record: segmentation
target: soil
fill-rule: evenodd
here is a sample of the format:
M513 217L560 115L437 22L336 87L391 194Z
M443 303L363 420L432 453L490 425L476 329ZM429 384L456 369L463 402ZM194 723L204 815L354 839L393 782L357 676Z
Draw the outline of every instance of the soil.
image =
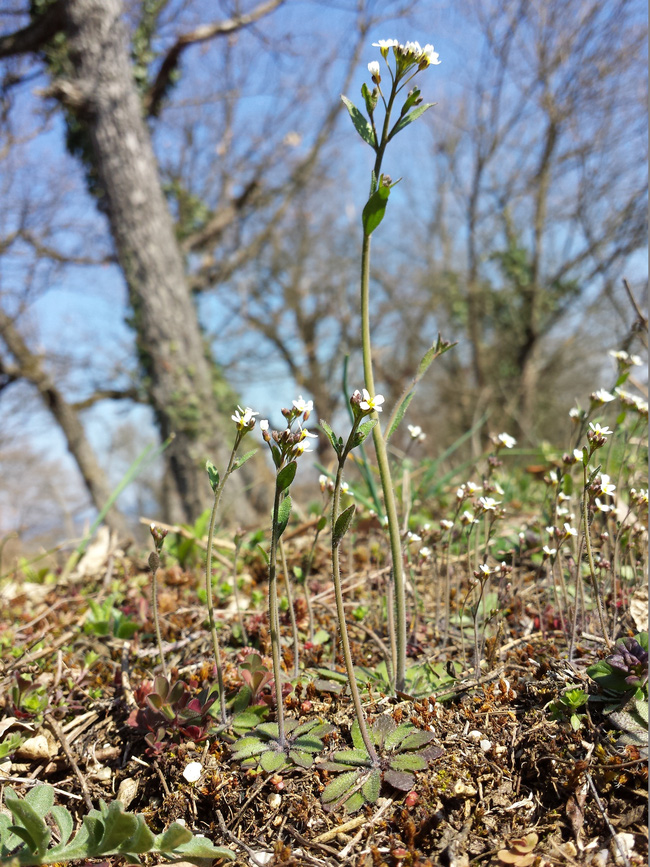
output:
M425 694L395 696L369 681L363 703L370 722L383 713L434 733L435 755L408 793L383 785L379 800L350 816L341 808L325 810L319 797L334 773L318 767L293 768L274 773L245 769L231 760L228 744L218 736L196 743L181 738L153 756L142 734L127 724L139 688L161 671L149 599L151 580L145 556L129 556L109 546L94 560L87 557L70 576L59 571L54 584L25 583L18 573L0 592L2 598L0 688L0 739L12 730L28 738L19 751L0 761L0 786L10 785L20 794L44 780L56 786L57 798L81 820L88 795L94 804L119 798L128 810L141 813L156 833L178 818L219 845L231 846L239 864L332 867L348 864L362 867L448 865L645 864L648 850L646 756L638 746L624 746L597 701L584 706L577 731L566 716L554 719L549 707L572 683L593 694L599 691L584 669L606 653L595 622L584 623L570 661L566 639L553 616L551 591L530 563L520 562L509 576L484 648L480 682L473 675L473 632L444 627L443 592L425 563L413 572L423 612L410 632L409 664L430 663L441 680ZM201 585L200 550L194 566L163 565L156 576L167 665L173 679L183 678L195 692L216 682L205 609L196 596ZM335 640L309 644L307 609L299 586L294 604L302 644L300 686L286 687L286 716L308 720L318 717L338 727L326 739L328 751L351 746L350 729L354 716L348 692L330 690L324 670L345 671ZM373 607L387 578L386 563L375 562L372 530L358 540L346 563L350 630L354 659L372 672L390 640ZM89 597L101 602L113 591L120 592L120 610L143 625L128 642L84 631ZM235 691L242 683L239 666L246 656L231 599L216 604L226 688ZM326 549L318 550L310 582L315 629L337 636ZM45 712L17 712L9 693L17 675L29 675L50 697ZM242 613L249 644L270 664L270 641L263 603ZM261 556L249 551L243 558L239 577L244 605L256 591L265 592L265 569ZM300 564L313 536L305 533L287 541L288 565ZM293 664L290 621L285 611L282 638L288 678ZM459 561L452 568L462 579L449 609L457 614L466 584L466 565ZM200 761L203 770L197 783L188 783L182 773L190 761ZM620 635L633 635L639 628L626 613L617 626ZM266 686L267 720L275 720L272 691ZM90 651L99 656L88 670L86 663ZM443 673L455 662L454 680Z

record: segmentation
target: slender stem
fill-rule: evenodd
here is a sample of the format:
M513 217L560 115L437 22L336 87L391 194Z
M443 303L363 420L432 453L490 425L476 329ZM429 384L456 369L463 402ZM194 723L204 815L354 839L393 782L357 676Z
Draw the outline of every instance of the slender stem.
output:
M244 622L243 614L241 609L239 595L237 566L239 555L241 548L242 540L240 536L236 536L235 541L235 551L233 561L233 589L237 611L238 619L241 631L241 638L243 646L248 645L248 637Z
M591 581L594 592L599 620L604 639L608 648L611 648L612 644L608 634L604 615L600 590L596 576L590 537L589 512L589 500L587 467L583 462L583 478L584 482L583 491L582 513L584 530L585 547L590 573Z
M293 674L294 678L298 678L300 674L299 661L299 639L295 611L293 603L293 595L291 589L286 557L285 551L282 539L279 539L279 546L280 556L282 565L284 586L287 596L292 633L293 644L294 666Z
M332 503L332 557L333 577L340 636L349 684L350 690L361 735L368 754L374 766L378 765L379 761L377 753L369 735L359 693L353 666L347 629L341 584L339 553L340 540L335 540L335 528L340 509L340 492L344 465L348 452L347 447L339 458ZM351 442L357 425L355 424L348 440L348 446Z
M241 440L241 432L238 431L226 471L215 491L208 531L205 580L206 598L208 617L217 674L221 716L222 722L225 726L227 719L226 702L220 650L214 614L212 583L212 555L214 531L218 509L225 484L232 471L238 446Z
M156 635L161 661L163 674L167 678L167 670L166 661L164 656L162 640L159 619L157 599L157 567L152 570L152 588L151 592L152 602L152 610Z
M279 539L278 533L279 523L279 509L282 495L282 491L276 482L273 511L272 524L271 545L269 559L269 620L272 648L272 657L274 674L277 711L278 739L282 749L285 745L285 737L281 673L280 636L280 630L277 591L277 551Z
M373 436L387 517L393 568L393 577L395 592L397 655L394 660L395 682L395 689L403 692L405 684L406 652L406 614L403 563L399 525L394 490L391 477L386 444L378 421L373 430ZM364 233L362 253L361 282L361 300L362 344L365 387L373 397L375 393L372 360L369 314L369 281L371 236ZM375 412L372 418L379 418Z

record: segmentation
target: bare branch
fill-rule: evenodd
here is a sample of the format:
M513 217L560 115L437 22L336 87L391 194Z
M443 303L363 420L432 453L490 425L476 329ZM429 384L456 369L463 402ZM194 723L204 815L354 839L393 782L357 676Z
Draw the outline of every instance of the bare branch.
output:
M34 19L30 24L18 31L0 37L0 58L8 57L38 51L61 29L63 22L64 4L63 0L58 0L43 13Z
M201 26L190 32L180 36L164 58L155 80L145 98L144 106L147 117L156 116L159 112L162 99L169 85L170 79L178 65L181 53L189 46L210 40L218 36L228 35L244 28L259 20L283 4L286 0L266 0L250 12L229 19Z
M104 400L130 400L139 403L146 403L146 400L136 388L130 388L126 389L99 389L83 400L69 404L75 411L80 412L93 406L97 403Z

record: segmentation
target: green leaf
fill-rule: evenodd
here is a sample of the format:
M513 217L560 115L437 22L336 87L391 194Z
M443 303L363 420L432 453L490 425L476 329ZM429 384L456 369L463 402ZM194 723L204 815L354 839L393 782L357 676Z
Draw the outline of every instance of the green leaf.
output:
M427 761L416 753L402 754L394 756L390 761L390 767L395 770L402 771L421 771L427 769Z
M406 394L398 406L392 419L390 427L385 435L385 440L387 443L397 429L403 418L410 403L415 395L415 391L413 390Z
M392 716L385 714L381 714L375 721L372 727L372 735L373 741L377 744L380 749L387 748L391 737L394 736L395 730L399 731L402 727L410 725L409 723L402 724L398 730L396 724Z
M233 759L237 761L257 755L268 749L268 743L256 737L250 736L246 736L235 743L232 748Z
M418 730L406 736L400 746L400 751L417 749L428 743L434 738L434 734L431 732Z
M287 764L287 757L284 752L268 749L260 755L259 763L263 770L270 773L275 772Z
M351 814L356 812L365 805L366 801L362 793L358 791L345 801L344 807L347 813Z
M278 516L277 539L279 539L286 529L290 518L292 506L291 496L287 495L281 503L278 510Z
M44 800L48 805L45 813L51 808L51 802L48 797L53 795L53 791L50 786L49 791L41 792L36 791L46 786L37 786L27 794L29 799L19 799L11 788L5 789L5 803L11 812L15 821L21 828L13 827L12 831L20 836L34 852L40 855L44 853L51 838L51 831L35 807L29 801L33 801L39 809Z
M377 146L374 133L372 127L357 107L345 96L341 94L341 98L349 113L355 128L363 140L371 146L375 151Z
M336 762L348 765L353 765L361 767L368 767L371 762L370 756L365 748L357 748L353 749L335 751L332 757Z
M177 822L173 822L162 834L156 836L154 841L156 849L162 852L171 852L186 844L193 839L192 832L186 827Z
M328 804L339 800L346 796L349 791L355 787L359 778L359 770L352 770L341 774L326 786L322 794L321 799L323 804Z
M215 493L219 485L220 480L220 476L218 470L212 462L208 460L206 463L206 469L208 473L210 485L213 491Z
M146 824L142 816L137 816L138 823L134 833L122 843L118 846L118 851L125 853L139 854L151 851L154 845L155 840L154 835Z
M338 546L345 535L348 531L356 510L356 505L353 503L340 514L337 519L332 534L332 546Z
M388 199L392 186L384 185L380 179L379 187L369 198L362 212L362 223L364 232L366 236L370 236L380 224L384 217Z
M332 429L327 422L321 419L319 423L320 427L325 433L329 441L336 453L340 456L341 451L341 447L337 438L335 434Z
M232 472L237 470L257 453L258 449L254 449L237 458L232 467Z
M176 848L173 853L175 860L193 861L201 863L207 860L221 859L234 860L236 856L234 852L226 847L218 846L214 846L209 839L199 836L193 836L190 840L181 846Z
M136 831L138 823L138 818L133 814L123 812L123 807L120 801L113 801L109 807L104 822L104 834L99 842L97 851L100 853L107 853L116 849L121 845L125 838L131 837Z
M410 113L400 118L391 131L386 140L389 141L407 126L422 115L427 110L435 105L435 103L431 104L423 104L417 107Z
M361 794L367 803L375 803L378 799L381 787L381 779L382 781L381 770L378 768L374 768L370 773L368 777L363 784L361 788Z
M52 807L50 811L59 830L60 840L60 845L64 846L70 838L74 827L73 819L70 813L65 807L56 805Z
M292 461L277 474L276 485L277 490L283 492L290 487L295 477L297 468L297 461Z
M371 91L364 81L361 88L361 92L365 102L368 115L371 118L378 103L378 92L375 90Z
M377 425L379 419L368 419L362 423L356 431L352 447L355 448L362 444L376 425Z

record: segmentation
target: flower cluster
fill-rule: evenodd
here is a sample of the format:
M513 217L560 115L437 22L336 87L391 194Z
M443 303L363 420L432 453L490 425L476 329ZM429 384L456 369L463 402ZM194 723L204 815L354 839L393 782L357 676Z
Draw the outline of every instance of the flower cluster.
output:
M631 355L622 350L617 351L615 350L610 350L609 355L615 359L620 368L627 369L633 366L642 366L643 363L641 359L638 355Z
M648 417L648 402L644 399L628 392L619 387L615 388L616 395L624 406L638 413L644 417Z
M259 425L264 441L270 446L275 465L278 469L284 465L296 459L306 452L312 451L309 440L317 439L317 435L302 427L302 423L308 419L313 409L313 401L305 401L300 394L298 400L293 400L291 409L285 408L280 411L287 421L287 427L282 430L271 430L268 419L260 420ZM294 431L293 426L296 422L298 426Z
M414 440L419 442L423 442L426 438L426 434L419 425L409 425L407 426L410 437Z
M440 65L439 55L431 44L427 44L423 47L416 41L401 44L394 38L373 43L373 47L379 47L383 58L387 61L388 53L391 47L396 61L398 75L402 74L413 66L417 66L418 70L424 69L431 65Z

